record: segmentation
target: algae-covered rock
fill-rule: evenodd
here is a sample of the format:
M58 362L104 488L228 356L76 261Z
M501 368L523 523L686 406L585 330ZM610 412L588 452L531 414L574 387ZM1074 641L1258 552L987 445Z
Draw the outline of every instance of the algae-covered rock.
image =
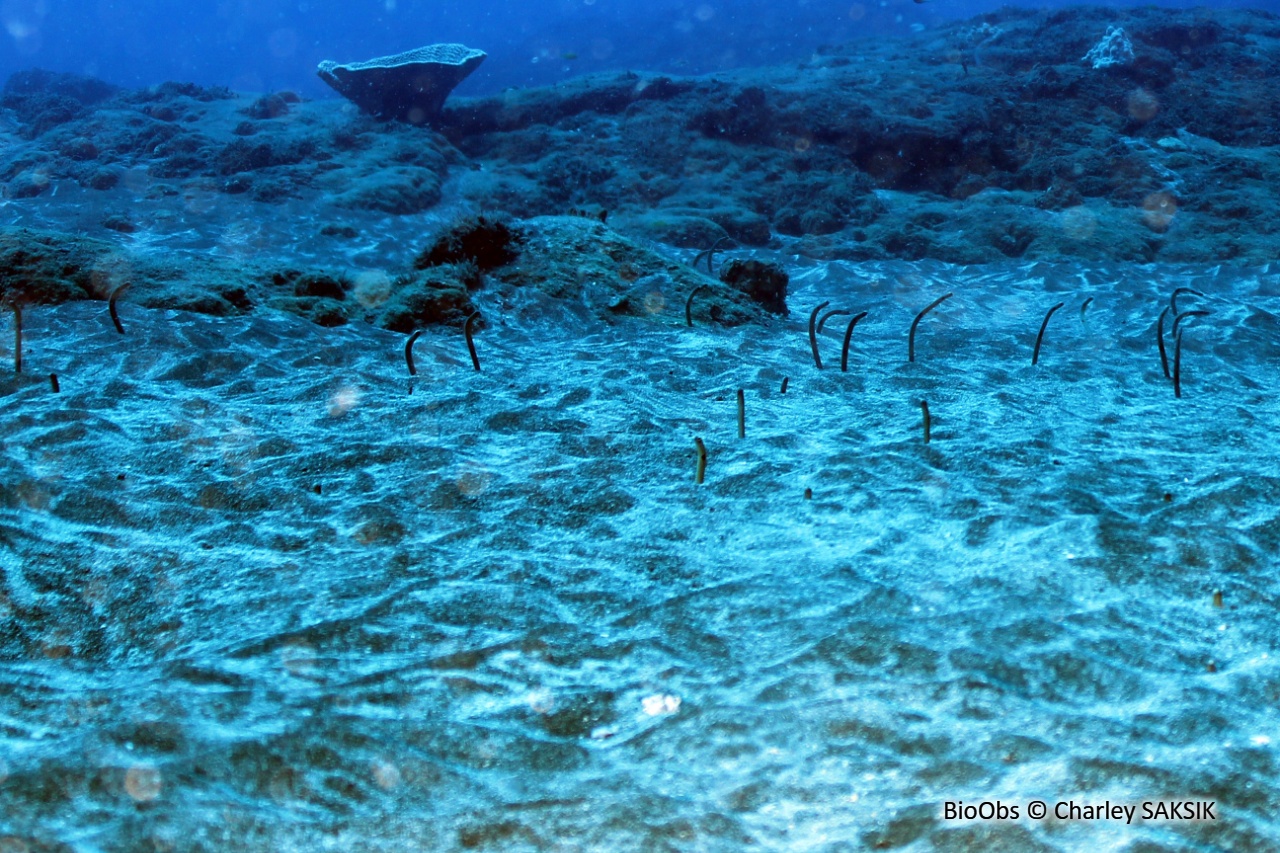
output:
M521 249L515 261L493 271L494 280L512 287L535 287L549 296L585 305L603 319L629 316L672 325L685 325L685 304L696 289L703 288L692 303L694 321L729 326L765 321L768 313L746 294L637 243L596 220L574 216L552 216L523 220L517 227Z
M744 294L771 313L784 316L788 314L786 301L789 276L781 266L754 260L734 260L729 261L722 266L719 274L722 281Z
M473 263L479 271L486 271L508 264L518 256L520 238L505 221L482 216L462 218L451 225L420 253L414 263L415 269L425 269L443 264L453 264L463 262Z
M467 262L452 264L443 264L402 276L395 280L392 291L378 313L377 325L392 331L407 333L424 326L439 325L460 325L476 308L470 298L469 292L480 285L480 278L475 265Z

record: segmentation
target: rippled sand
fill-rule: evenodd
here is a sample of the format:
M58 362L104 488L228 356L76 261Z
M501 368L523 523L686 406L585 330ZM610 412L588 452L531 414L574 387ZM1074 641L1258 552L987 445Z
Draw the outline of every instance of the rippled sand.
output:
M1280 357L1280 278L1272 271L1015 266L977 271L935 265L831 266L793 267L792 318L771 329L716 330L626 321L611 327L530 294L521 304L486 303L477 374L458 330L419 338L412 394L399 336L368 328L323 329L284 315L225 320L121 306L127 334L118 336L98 302L27 310L23 377L0 381L0 841L5 850L494 850L1265 849L1280 845L1276 650L1280 513L1275 376ZM1217 800L1217 823L945 822L943 800L1134 802L1195 797ZM1184 327L1181 400L1161 372L1154 322L1176 286L1202 290L1179 305L1212 311ZM839 372L840 316L823 331L821 373L808 353L807 312L821 300L868 314L854 332L849 373ZM956 294L920 323L916 364L907 364L907 331L916 312L948 290ZM694 485L694 436L710 450L705 485ZM1037 367L1030 364L1036 328L1057 301ZM736 389L746 390L746 439L737 438ZM932 442L923 444L920 400L930 404ZM5 324L0 343L7 370L12 338Z

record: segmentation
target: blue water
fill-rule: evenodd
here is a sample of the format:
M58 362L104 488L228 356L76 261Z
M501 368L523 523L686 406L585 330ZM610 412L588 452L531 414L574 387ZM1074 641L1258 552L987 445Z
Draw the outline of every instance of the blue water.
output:
M431 43L457 41L488 52L486 64L457 91L459 95L489 93L511 86L545 85L590 71L627 68L678 73L705 73L727 68L800 58L816 46L867 37L898 35L1007 6L998 0L863 3L837 0L778 2L755 0L620 2L614 0L429 2L425 0L301 0L247 0L184 4L166 0L6 0L0 7L5 32L0 48L0 79L30 66L97 76L123 86L140 87L170 80L228 86L239 91L294 90L313 98L334 96L314 75L315 66L324 59L348 62L394 53ZM1169 9L1196 6L1280 9L1276 2L1188 2L1156 3ZM1038 8L1072 5L1055 2L1031 4Z

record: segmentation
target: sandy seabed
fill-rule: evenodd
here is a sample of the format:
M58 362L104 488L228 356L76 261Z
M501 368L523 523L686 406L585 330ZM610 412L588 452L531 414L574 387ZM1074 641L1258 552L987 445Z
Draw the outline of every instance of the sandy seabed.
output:
M488 326L476 339L483 370L473 371L460 330L428 331L415 345L418 376L407 377L401 336L363 326L325 329L284 314L222 319L122 305L123 337L97 302L27 309L23 376L0 381L0 838L4 850L695 850L1012 849L1241 850L1280 846L1276 661L1280 495L1276 367L1280 360L1280 275L1271 269L792 263L792 317L770 328L690 329L676 323L598 322L588 311L527 293L505 303L479 295ZM1217 801L1215 822L944 821L944 801L1027 801L1125 802L1193 798ZM1181 400L1160 368L1155 320L1177 286L1182 307L1211 311L1183 325ZM815 370L806 333L808 310L822 301L868 314L854 332L847 373L838 369L846 317L832 318L820 337L826 368ZM916 363L907 363L907 331L916 312L946 291L956 294L920 322ZM1060 300L1035 368L1030 354L1044 311ZM708 445L706 483L694 485L694 436ZM737 388L745 391L746 438L737 438ZM921 399L931 407L931 442L922 442Z

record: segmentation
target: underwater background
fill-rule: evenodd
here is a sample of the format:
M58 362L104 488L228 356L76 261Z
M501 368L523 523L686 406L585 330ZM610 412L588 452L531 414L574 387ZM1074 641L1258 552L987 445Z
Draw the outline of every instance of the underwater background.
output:
M426 850L683 851L1017 850L1230 851L1280 849L1280 584L1280 406L1274 393L1280 350L1280 18L1266 7L763 3L208 4L0 2L0 505L0 851ZM316 76L320 61L356 62L450 40L487 54L439 108L373 115Z
M901 35L1002 8L1005 3L951 0L868 2L837 0L726 0L719 2L600 0L533 0L517 4L496 0L462 3L425 0L261 0L178 4L165 0L3 0L0 17L7 35L0 53L0 79L30 66L83 74L132 88L174 80L251 91L293 89L312 97L330 94L311 73L321 60L351 61L395 53L435 42L459 42L484 49L491 57L459 94L488 94L509 86L548 85L586 72L624 69L700 74L729 68L798 59L819 46L859 38ZM1158 4L1160 8L1250 8L1278 11L1275 2L1196 2L1177 0ZM1025 8L1052 9L1073 5L1059 0ZM1142 5L1135 0L1109 4L1113 9Z

